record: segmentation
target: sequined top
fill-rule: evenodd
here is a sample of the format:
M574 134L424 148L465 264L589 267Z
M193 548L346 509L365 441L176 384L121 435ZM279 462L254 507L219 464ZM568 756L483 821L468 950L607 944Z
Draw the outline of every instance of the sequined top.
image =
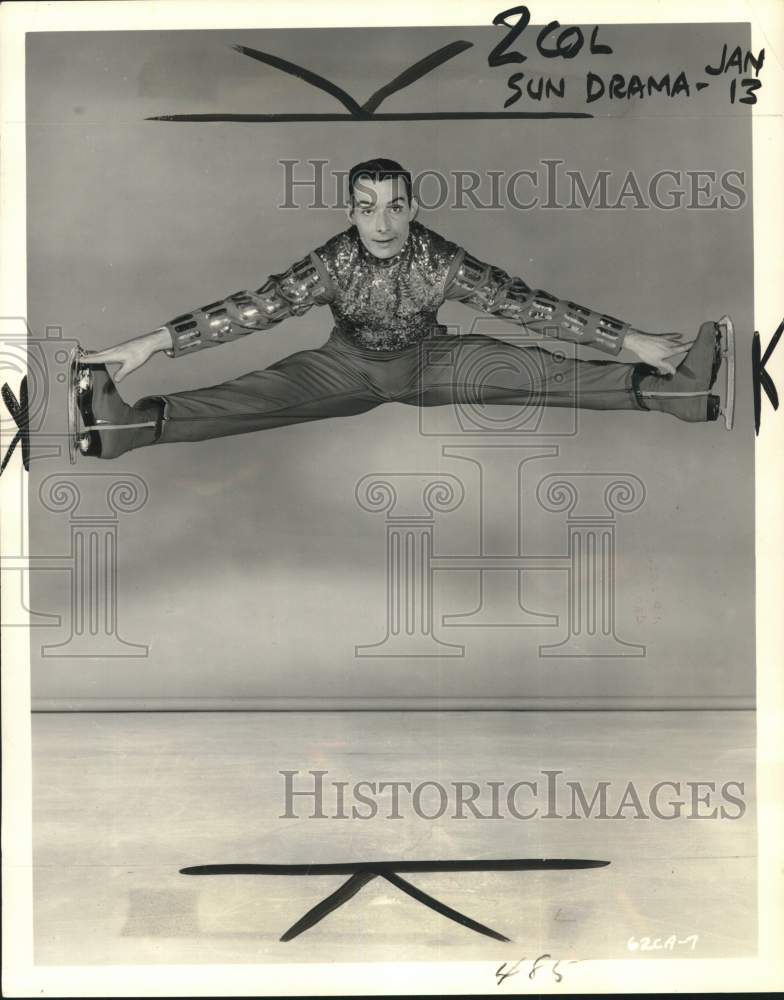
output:
M618 354L629 324L539 290L532 290L524 281L475 258L467 251L417 222L412 221L405 247L391 259L376 258L365 248L355 227L340 233L283 272L272 276L257 290L242 291L177 317L166 324L172 338L172 348L165 353L175 357L236 339L255 331L269 329L288 317L301 315L316 305L328 305L342 334L357 346L381 352L401 349L415 344L440 328L436 311L447 300L459 300L470 307L557 338L590 345L610 354Z

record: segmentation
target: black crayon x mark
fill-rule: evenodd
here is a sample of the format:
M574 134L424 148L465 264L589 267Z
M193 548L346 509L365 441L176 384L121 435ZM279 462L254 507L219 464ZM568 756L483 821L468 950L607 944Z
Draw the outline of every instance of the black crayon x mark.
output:
M758 436L761 423L761 390L764 390L774 410L778 409L779 401L778 394L773 380L765 367L777 346L779 341L784 333L784 319L772 337L763 355L762 353L759 332L754 333L752 344L752 361L755 431Z
M570 859L507 859L482 861L398 861L333 864L299 864L281 865L245 864L201 865L182 869L180 874L197 875L242 874L303 876L347 874L350 878L335 891L317 904L290 927L281 937L280 941L290 941L318 923L353 897L374 878L380 877L420 903L461 925L496 940L508 942L509 938L441 902L401 877L399 873L468 872L492 872L534 870L564 870L605 867L611 862L596 860Z
M7 450L0 464L0 476L5 469L17 445L21 443L21 453L24 470L29 471L30 448L29 441L29 426L27 376L21 380L19 399L18 401L8 384L4 383L1 390L3 400L18 429Z

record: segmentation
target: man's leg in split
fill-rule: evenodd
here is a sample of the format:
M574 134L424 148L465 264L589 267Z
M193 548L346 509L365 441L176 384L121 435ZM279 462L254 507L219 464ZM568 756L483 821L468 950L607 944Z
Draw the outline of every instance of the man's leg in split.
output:
M598 409L641 409L634 390L634 366L604 361L582 361L569 358L562 352L550 351L534 346L523 347L485 335L467 335L458 337L437 337L423 344L420 353L419 378L403 402L425 406L455 403L530 405Z
M715 419L718 414L718 397L653 398L642 394L665 384L669 390L679 390L681 381L691 380L686 388L694 388L693 372L684 361L687 374L669 378L657 377L647 365L570 359L562 352L518 345L481 335L468 335L461 337L436 337L422 345L418 378L402 402L425 406L453 403L535 405L602 410L634 410L661 409L689 422ZM687 356L693 367L709 373L699 380L701 388L707 389L712 378L713 342L703 332Z
M350 368L326 346L296 353L263 370L252 372L221 384L164 395L143 397L132 407L123 401L104 366L95 366L93 408L99 421L127 424L158 420L156 427L100 431L98 447L86 452L104 458L115 458L129 450L147 445L202 440L245 433L324 418L357 414L372 409L384 400L369 387L368 382Z

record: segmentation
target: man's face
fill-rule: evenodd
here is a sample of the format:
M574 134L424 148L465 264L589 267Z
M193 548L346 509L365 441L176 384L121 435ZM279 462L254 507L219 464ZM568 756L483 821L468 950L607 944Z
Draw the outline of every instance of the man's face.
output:
M403 178L392 178L376 181L361 177L353 186L353 202L349 211L349 218L356 226L363 244L372 255L381 259L391 258L403 249L408 237L410 223L416 215L417 207L416 202L410 203Z

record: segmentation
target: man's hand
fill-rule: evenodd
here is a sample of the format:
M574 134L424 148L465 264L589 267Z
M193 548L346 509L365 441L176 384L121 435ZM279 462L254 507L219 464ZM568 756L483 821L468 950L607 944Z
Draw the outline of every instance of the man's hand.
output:
M685 356L692 341L686 341L682 335L677 333L657 334L646 333L632 328L624 338L623 345L638 357L640 361L644 362L663 374L675 374L676 369Z
M89 363L119 363L121 367L113 376L114 383L122 381L125 377L145 363L153 354L171 348L171 337L167 329L164 327L151 333L98 352L85 352L84 360Z

